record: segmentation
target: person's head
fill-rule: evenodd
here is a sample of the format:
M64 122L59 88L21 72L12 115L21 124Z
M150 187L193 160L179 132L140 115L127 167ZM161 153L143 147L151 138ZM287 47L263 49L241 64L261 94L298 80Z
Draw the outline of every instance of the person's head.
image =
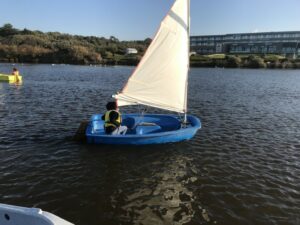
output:
M106 105L106 109L109 110L117 110L118 109L117 102L115 101L111 102L108 102Z
M18 71L17 68L16 69L14 66L13 71Z

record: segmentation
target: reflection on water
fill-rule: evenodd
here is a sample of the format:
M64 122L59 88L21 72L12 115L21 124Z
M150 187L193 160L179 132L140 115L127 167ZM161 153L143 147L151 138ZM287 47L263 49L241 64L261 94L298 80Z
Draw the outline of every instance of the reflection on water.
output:
M78 225L123 224L218 224L226 225L239 224L300 224L300 163L300 73L296 70L245 70L191 69L188 101L190 113L202 118L203 127L191 141L174 144L138 147L122 146L88 145L78 144L69 140L81 121L89 118L92 114L102 112L111 95L120 89L132 71L133 67L94 67L59 65L19 65L19 69L23 75L24 83L18 86L0 82L0 202L31 207L38 207L56 214ZM0 71L9 71L12 67L7 64L0 64ZM124 112L131 112L135 109L129 108Z
M154 162L152 166L155 167L163 167L162 171L151 175L151 179L147 178L141 181L143 187L139 187L130 194L123 193L122 190L118 190L112 197L112 203L114 204L114 208L118 207L120 198L121 198L124 203L121 207L123 211L122 217L133 224L183 224L191 221L195 213L192 205L195 197L192 192L187 189L184 185L197 181L196 177L187 174L187 170L192 171L193 167L189 163L190 159L179 156L171 159L170 158L171 164L163 166L158 162ZM190 167L186 168L188 164Z
M4 108L4 103L5 93L2 93L1 91L0 98L0 108L1 106L0 110L3 106ZM3 88L3 83L0 82L0 90L4 89Z

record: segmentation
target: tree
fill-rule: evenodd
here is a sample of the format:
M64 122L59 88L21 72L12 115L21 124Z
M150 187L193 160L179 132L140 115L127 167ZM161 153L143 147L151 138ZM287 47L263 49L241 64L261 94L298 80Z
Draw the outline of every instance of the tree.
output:
M109 40L113 42L119 42L119 40L115 37L114 36L110 36Z
M22 32L21 30L21 34L28 35L35 34L33 32L25 28L24 28Z
M4 36L4 37L12 35L18 34L19 31L17 29L13 28L13 26L11 24L7 23L8 24L4 24L3 27L0 28L0 36Z
M146 45L150 45L150 44L152 41L152 39L150 38L146 38L144 41L144 42Z

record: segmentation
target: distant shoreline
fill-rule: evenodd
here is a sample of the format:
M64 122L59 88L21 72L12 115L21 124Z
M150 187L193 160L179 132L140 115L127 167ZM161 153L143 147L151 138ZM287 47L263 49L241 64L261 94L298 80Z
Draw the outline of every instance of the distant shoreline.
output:
M26 29L20 30L15 28L10 24L6 24L0 28L0 62L7 63L22 63L45 64L61 64L84 65L95 65L112 66L116 65L127 66L136 66L140 61L151 41L152 40L148 38L142 41L120 41L113 36L108 39L101 37L72 35L55 32L49 32L45 33L40 31L33 31ZM214 55L192 55L190 59L190 67L203 67L212 68L216 67L223 68L259 68L282 69L300 69L300 58L296 59L292 59L279 55L248 55L244 54L238 55L212 54ZM129 54L128 49L134 50L135 54Z
M209 67L232 68L251 68L260 69L258 68L267 69L300 69L300 59L292 59L288 58L278 55L273 54L265 55L257 55L253 54L245 55L236 55L214 54L212 55L195 55L191 56L191 67Z
M299 64L294 65L288 64L282 65L284 64L279 64L275 66L273 65L275 64L271 64L264 66L260 67L256 66L249 67L245 66L222 66L221 67L219 63L212 63L210 64L205 61L201 62L197 65L193 64L190 65L191 68L203 68L230 69L256 69L285 70L300 69L300 68ZM85 64L76 64L56 63L45 63L19 62L18 63L12 62L6 62L0 61L0 64L9 64L13 67L16 66L16 67L24 65L40 65L59 66L68 65L72 66L76 66L97 67L108 67L121 66L127 67L125 66L131 67L135 67L138 65L136 64L89 64L91 65ZM0 71L0 73L2 72L4 71Z

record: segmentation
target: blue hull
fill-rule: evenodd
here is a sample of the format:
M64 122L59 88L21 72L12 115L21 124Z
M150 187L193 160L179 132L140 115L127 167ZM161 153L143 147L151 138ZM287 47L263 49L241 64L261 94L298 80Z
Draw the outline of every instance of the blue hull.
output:
M129 129L125 135L111 135L105 134L103 127L104 122L101 118L102 115L93 115L86 130L87 143L100 144L132 145L137 145L158 144L176 142L187 140L191 139L201 127L201 122L197 117L189 115L187 117L188 125L182 126L178 116L174 115L148 114L143 115L137 114L124 114L122 116L123 120L122 125L126 125Z

